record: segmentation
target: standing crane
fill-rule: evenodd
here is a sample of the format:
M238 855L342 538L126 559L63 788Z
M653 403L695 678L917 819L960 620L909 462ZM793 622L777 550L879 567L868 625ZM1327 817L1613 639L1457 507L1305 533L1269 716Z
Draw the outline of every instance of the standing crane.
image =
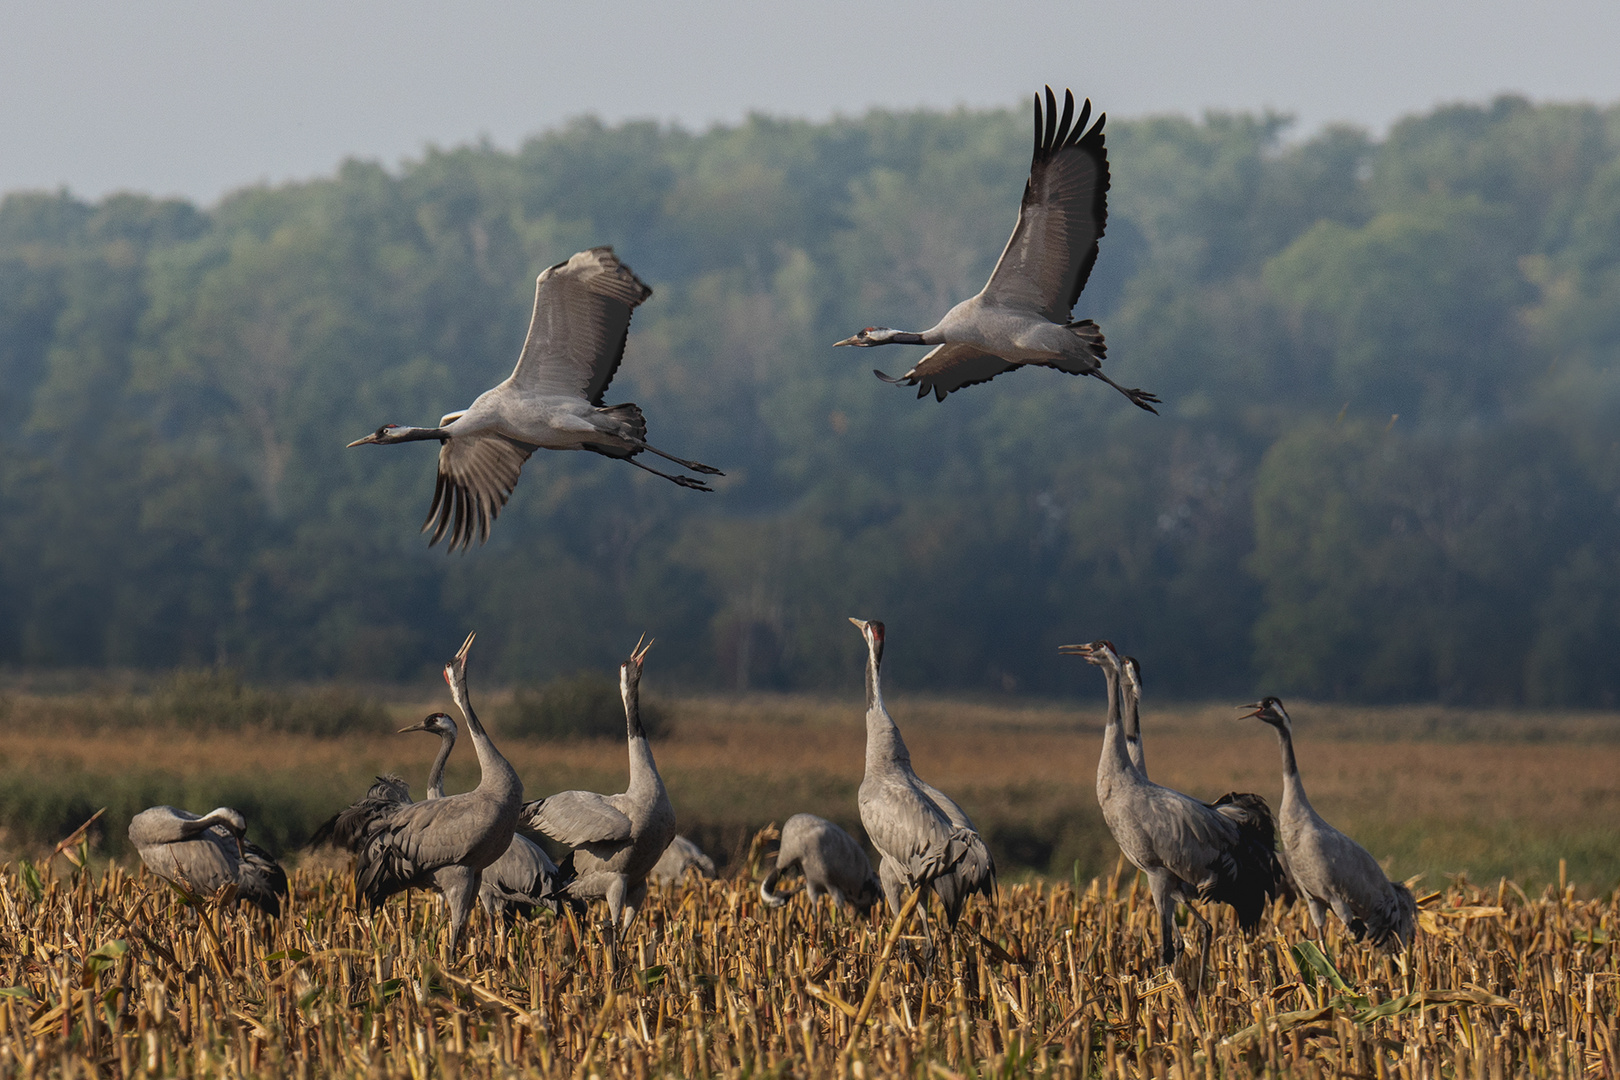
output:
M236 898L247 900L272 915L279 915L281 900L288 892L287 875L268 852L245 840L246 823L242 813L227 807L219 807L202 816L166 805L149 808L132 817L127 832L146 867L159 876L197 893L211 894L226 886L234 886Z
M578 900L604 899L608 903L610 922L616 931L629 928L648 891L647 877L675 836L675 816L649 746L639 712L639 683L644 659L653 642L639 643L629 659L620 666L621 695L626 716L630 784L624 793L607 796L587 791L564 791L523 806L524 823L572 849L572 879L564 887L565 895Z
M586 250L541 272L537 280L534 310L525 343L512 376L479 396L468 409L446 414L435 428L384 426L348 446L434 440L441 442L435 495L422 531L432 530L431 547L450 531L449 551L469 547L476 533L481 544L518 481L521 467L536 449L583 450L621 459L684 487L709 492L708 484L691 477L663 472L634 459L646 451L704 475L724 475L715 468L671 455L646 443L647 425L640 408L632 403L604 407L602 399L623 357L632 311L652 293L606 246Z
M1061 647L1060 652L1080 656L1104 671L1109 697L1107 722L1096 781L1097 797L1107 825L1123 853L1148 879L1159 922L1162 963L1172 965L1182 948L1175 922L1177 902L1185 902L1203 925L1207 943L1211 927L1191 905L1194 900L1227 903L1235 908L1241 926L1246 930L1257 926L1269 899L1277 894L1281 872L1274 849L1274 827L1263 799L1248 795L1234 797L1215 807L1150 781L1133 766L1127 752L1120 705L1121 664L1111 643L1102 641Z
M1037 365L1102 379L1142 409L1156 413L1157 395L1118 385L1101 371L1106 352L1104 337L1094 320L1071 321L1071 312L1093 268L1106 223L1109 172L1103 134L1104 114L1087 130L1092 106L1088 99L1075 119L1073 94L1066 89L1061 121L1052 89L1047 86L1045 119L1039 94L1034 105L1035 131L1033 159L1016 226L987 284L978 294L954 306L934 327L917 333L870 326L834 345L864 347L895 344L934 345L916 365L897 379L875 370L874 374L887 383L918 387L919 399L932 391L940 402L954 390L988 380L1020 366Z
M511 843L522 802L522 782L488 736L472 708L467 687L466 661L475 636L471 633L443 673L453 699L466 722L480 766L480 782L473 791L414 803L401 803L366 823L355 871L357 889L374 908L393 894L411 888L438 887L450 906L450 949L453 953L480 889L484 870L504 854Z
M541 847L520 833L515 833L504 855L483 870L478 896L488 915L510 919L516 914L529 915L542 905L557 913L561 873ZM412 802L407 782L396 776L379 776L365 796L321 825L306 846L313 848L329 842L357 854L371 820ZM450 715L438 711L419 723L400 729L400 733L422 731L438 735L442 741L429 773L426 800L444 798L443 779L445 767L458 736L458 727Z
M760 897L770 907L780 907L787 903L791 893L777 893L774 888L784 873L796 868L803 874L805 891L812 904L824 893L865 913L883 896L881 883L861 845L837 824L813 814L801 813L792 816L783 825L775 866L762 881L759 888Z
M867 643L866 688L866 761L858 798L862 823L880 855L879 879L891 912L898 914L906 893L918 887L932 892L945 907L949 926L954 927L967 898L976 892L993 897L995 882L994 862L975 826L956 802L920 779L913 770L907 746L882 701L880 675L885 632L883 623L850 618Z
M1322 931L1330 907L1357 940L1366 940L1384 951L1395 952L1410 945L1415 934L1417 911L1413 895L1404 884L1390 880L1367 850L1321 818L1308 800L1296 764L1290 719L1279 698L1269 696L1249 708L1254 710L1244 718L1257 718L1276 729L1281 747L1284 789L1279 818L1282 844L1292 885L1305 897L1314 925Z

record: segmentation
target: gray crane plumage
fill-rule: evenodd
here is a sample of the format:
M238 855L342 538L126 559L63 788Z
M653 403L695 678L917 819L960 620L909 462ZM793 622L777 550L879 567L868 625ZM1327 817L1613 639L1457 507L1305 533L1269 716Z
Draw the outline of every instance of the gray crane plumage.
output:
M782 875L796 867L804 877L804 890L812 904L824 893L865 913L883 897L882 885L861 845L846 831L833 822L813 814L802 813L791 816L783 825L775 866L760 883L760 898L771 907L786 905L792 893L777 893L776 886Z
M1139 662L1133 656L1121 657L1121 683L1123 730L1128 755L1134 768L1146 779L1148 775L1140 729L1140 702L1142 691Z
M272 915L278 915L289 885L284 871L266 851L245 840L246 821L237 810L221 806L202 816L166 805L149 808L132 817L127 833L148 870L195 893L211 894L226 886L235 886L237 900L247 900Z
M502 856L483 870L478 896L488 915L511 919L517 915L529 916L540 906L559 912L561 873L542 847L520 833L514 833L511 845ZM329 842L357 854L370 821L412 801L408 784L396 775L380 776L364 797L323 824L309 841L309 848ZM430 801L444 796L443 780L445 768L459 734L454 719L443 712L430 715L421 722L399 730L403 733L421 731L440 736L441 744L429 773L425 798Z
M697 844L688 838L676 835L671 841L649 874L650 880L664 887L672 887L680 884L684 881L688 871L694 871L704 878L714 878L716 870L715 863Z
M1276 895L1281 872L1274 849L1274 826L1263 799L1253 795L1228 796L1214 806L1149 781L1131 762L1126 748L1120 696L1121 663L1110 642L1096 642L1086 645L1064 646L1060 651L1081 656L1104 671L1109 698L1107 724L1096 779L1097 796L1106 823L1125 856L1148 877L1158 916L1163 963L1172 964L1182 948L1174 917L1178 901L1214 901L1231 904L1245 930L1257 925L1270 898Z
M510 845L522 803L522 782L486 733L471 706L467 689L466 660L475 635L470 635L443 673L453 698L465 720L480 766L480 784L472 791L416 803L403 803L367 822L355 870L357 889L374 908L389 896L409 888L438 887L450 905L450 950L454 950L479 892L484 870L502 856Z
M565 896L584 901L600 899L607 901L611 925L628 929L647 894L647 878L675 836L675 815L655 763L639 713L639 686L644 658L652 642L639 645L620 669L621 694L626 715L630 783L624 793L606 796L587 791L564 791L523 806L523 820L527 825L573 849L570 857L572 877L564 887Z
M1027 364L1051 367L1072 374L1093 376L1113 386L1139 407L1155 413L1156 395L1118 385L1101 371L1107 347L1095 321L1071 321L1071 312L1092 270L1106 225L1109 172L1101 114L1088 130L1091 107L1089 99L1075 118L1073 94L1066 90L1061 121L1051 87L1047 87L1044 119L1040 94L1034 99L1035 135L1031 168L1015 229L986 285L978 294L954 306L934 327L917 333L870 326L835 345L865 347L892 344L935 345L915 366L898 378L875 372L885 382L918 387L919 399L932 391L940 402L950 393Z
M1290 718L1278 697L1268 697L1252 706L1248 717L1259 718L1277 731L1282 754L1284 787L1278 822L1288 874L1295 889L1305 897L1313 922L1320 931L1325 925L1327 909L1331 908L1358 940L1366 940L1382 950L1393 952L1410 945L1416 930L1417 911L1414 897L1404 884L1390 880L1367 850L1321 818L1307 798L1296 764Z
M578 253L539 273L531 322L517 365L509 378L479 396L467 410L446 414L435 428L417 428L388 424L348 446L434 440L441 442L434 499L421 531L432 530L431 545L450 532L449 551L470 547L475 534L481 543L517 484L522 466L536 449L585 450L621 459L682 486L708 492L708 484L691 477L663 472L634 459L646 451L704 475L723 475L716 468L673 456L646 443L646 419L635 403L603 406L603 397L623 358L632 311L651 295L651 290L605 246Z
M907 746L882 702L880 672L885 633L883 623L850 618L865 638L868 652L866 671L866 762L858 799L862 823L880 856L879 879L891 912L898 913L907 892L921 886L936 895L945 907L949 923L953 928L968 897L975 893L994 896L995 863L973 823L954 801L918 778L912 767Z

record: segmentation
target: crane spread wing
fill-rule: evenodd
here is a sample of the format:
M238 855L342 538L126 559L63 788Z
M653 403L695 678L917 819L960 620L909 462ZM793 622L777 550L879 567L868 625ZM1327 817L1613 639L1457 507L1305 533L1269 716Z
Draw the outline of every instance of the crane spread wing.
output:
M572 847L629 840L632 834L632 824L629 818L614 805L610 797L583 791L565 791L526 805L522 813L523 822L557 841Z
M900 380L909 385L917 385L919 399L932 391L940 402L946 395L966 386L984 382L1017 366L999 357L986 353L971 345L946 343L933 348Z
M448 530L451 535L448 551L470 547L475 533L481 543L487 540L491 523L506 503L519 478L522 466L534 449L495 433L446 439L441 445L435 493L422 532L432 531L430 544L436 544Z
M1053 322L1065 323L1090 274L1106 224L1109 172L1103 134L1104 114L1087 130L1091 107L1088 99L1075 120L1073 94L1066 90L1060 121L1051 87L1047 87L1044 122L1039 95L1035 103L1035 138L1032 164L1016 227L981 296L996 305L1038 312Z
M651 296L651 289L615 256L610 246L587 249L542 272L537 279L535 303L529 332L510 382L531 393L579 396L600 407L603 396L623 357L632 310Z

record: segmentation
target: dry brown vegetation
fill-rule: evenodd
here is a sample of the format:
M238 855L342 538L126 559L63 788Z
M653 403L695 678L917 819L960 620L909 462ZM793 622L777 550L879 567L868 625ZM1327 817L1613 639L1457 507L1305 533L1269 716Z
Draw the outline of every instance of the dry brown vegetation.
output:
M1561 859L1582 888L1605 892L1620 881L1620 715L1599 713L1516 713L1417 707L1371 709L1292 702L1301 767L1314 804L1402 877L1423 874L1430 887L1461 871L1482 882L1506 875L1533 889L1554 880ZM362 734L322 738L250 728L227 732L81 722L82 699L13 696L0 735L0 850L23 854L49 846L100 806L109 806L104 851L122 855L122 818L149 804L236 805L250 815L254 838L286 853L300 844L317 822L361 792L375 773L395 770L420 787L437 743L420 735ZM1083 881L1110 870L1117 854L1094 802L1093 779L1101 735L1100 684L1076 705L1022 707L891 695L890 707L906 735L920 774L958 796L986 834L1006 880L1043 875ZM857 702L773 695L668 700L671 733L653 744L683 831L733 866L756 830L798 811L814 811L856 828L855 793L863 763L862 710ZM1231 789L1257 791L1276 803L1280 789L1278 754L1272 732L1226 705L1151 707L1144 718L1148 762L1155 780L1210 799ZM612 740L556 743L503 739L531 797L566 788L622 789L626 768L622 741ZM461 749L449 769L451 790L477 781L471 755ZM447 703L429 699L391 706L401 725ZM498 713L499 695L485 695L479 706Z
M1525 715L1422 709L1356 710L1295 704L1302 767L1317 805L1403 875L1426 873L1424 931L1411 955L1391 961L1346 941L1334 925L1322 944L1336 969L1310 955L1303 910L1279 911L1249 940L1224 916L1201 984L1197 950L1171 974L1156 965L1148 897L1118 866L1091 791L1101 723L1096 711L895 698L890 703L924 776L959 795L992 840L1006 873L995 904L977 903L954 936L912 922L889 964L879 963L889 924L795 901L783 912L761 908L753 889L749 841L758 825L812 809L852 824L862 758L860 708L852 703L768 696L671 701L672 733L655 746L683 827L730 861L725 880L657 893L617 952L593 926L550 917L493 930L476 915L470 953L446 956L441 902L420 893L371 915L357 910L343 867L305 859L282 920L187 898L82 846L48 861L42 874L24 860L0 870L0 1076L501 1075L505 1076L976 1075L1472 1077L1614 1075L1620 983L1610 937L1620 919L1620 842L1611 823L1620 817L1620 723L1605 714ZM63 698L10 699L10 714L49 721L9 725L0 737L5 807L63 788L77 793L33 823L36 835L90 804L137 808L161 800L202 807L257 798L250 834L302 839L278 817L315 820L360 791L374 771L397 770L420 782L435 744L419 736L360 735L324 739L252 728L228 732L82 722ZM1278 754L1270 731L1214 706L1158 709L1145 718L1149 767L1157 779L1208 797L1236 787L1276 796ZM537 743L504 741L532 794L624 780L622 742ZM129 813L109 810L100 847L116 849ZM13 852L47 853L8 816ZM1521 875L1479 889L1454 873ZM396 719L414 719L435 703L395 705ZM852 1023L870 987L874 1008L857 1032ZM1567 855L1584 889L1559 879ZM462 760L451 785L474 779Z
M1077 891L1064 883L1004 886L993 905L977 900L955 934L913 921L886 965L887 916L859 919L797 896L784 910L764 909L746 877L658 890L617 949L591 923L546 917L495 931L476 915L468 953L445 955L443 904L427 894L395 899L374 915L359 911L343 877L300 870L285 918L188 899L146 874L79 872L59 858L41 879L29 865L0 872L0 917L11 945L0 953L0 1076L408 1076L736 1077L762 1074L830 1077L1012 1075L1135 1077L1258 1075L1409 1078L1615 1075L1620 1047L1620 980L1611 938L1620 916L1620 896L1582 902L1571 887L1528 898L1506 882L1485 892L1460 881L1422 899L1423 932L1410 953L1390 960L1347 941L1333 924L1315 955L1302 908L1277 909L1252 939L1220 915L1210 956L1193 945L1173 971L1157 965L1147 893L1112 876Z

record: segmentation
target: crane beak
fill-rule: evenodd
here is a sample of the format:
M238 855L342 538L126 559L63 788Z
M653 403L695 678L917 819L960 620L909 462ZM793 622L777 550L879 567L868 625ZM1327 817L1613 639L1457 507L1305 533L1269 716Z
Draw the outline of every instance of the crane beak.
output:
M425 720L416 724L399 729L397 733L405 733L419 731L427 731L429 729Z
M850 346L859 346L866 343L859 334L857 334L834 343L833 347Z
M1239 719L1260 718L1265 710L1263 703L1255 703L1248 705L1238 707L1241 708L1251 710Z
M1076 655L1089 656L1093 651L1093 645L1089 643L1079 644L1061 645L1058 650L1060 654L1069 655Z
M375 433L373 433L347 444L346 448L352 448L360 445L376 443L378 441Z

